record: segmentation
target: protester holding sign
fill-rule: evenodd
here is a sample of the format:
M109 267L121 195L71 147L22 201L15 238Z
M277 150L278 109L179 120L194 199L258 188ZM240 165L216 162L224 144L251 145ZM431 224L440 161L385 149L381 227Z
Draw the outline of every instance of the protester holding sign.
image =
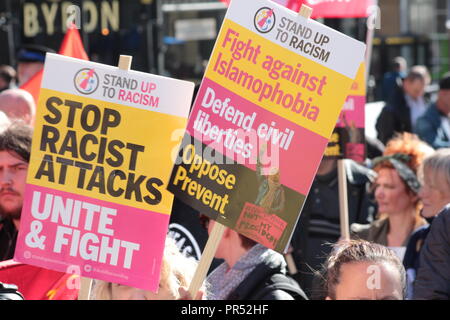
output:
M357 237L394 248L402 247L399 251L399 256L403 259L404 250L413 231L427 223L420 215L420 200L418 194L421 187L417 177L417 171L424 158L435 151L415 135L407 133L390 140L382 157L374 159L374 169L378 174L375 184L375 198L377 202L379 215L378 219L369 225L352 224L352 230Z
M224 259L225 261L214 270L210 274L207 279L208 289L208 300L292 300L296 299L307 300L306 296L294 280L290 278L286 275L286 264L282 255L261 245L229 228L226 229L216 252L216 258ZM215 222L204 216L203 219L207 224L210 232Z

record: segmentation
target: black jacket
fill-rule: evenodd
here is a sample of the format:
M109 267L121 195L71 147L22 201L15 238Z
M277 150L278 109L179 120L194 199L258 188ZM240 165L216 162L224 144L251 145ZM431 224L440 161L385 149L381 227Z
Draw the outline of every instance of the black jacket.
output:
M412 132L412 128L410 110L407 103L403 89L400 86L391 96L379 116L376 123L376 129L378 134L378 138L384 145L393 137L396 132Z
M259 264L241 283L235 290L231 292L227 299L228 300L307 300L306 296L298 285L293 279L286 275L286 264L281 262L280 259L271 259L270 258Z
M18 233L13 222L9 219L0 220L0 261L9 260L13 258L16 244L17 236Z
M450 147L450 140L442 126L441 120L441 116L445 116L437 108L436 104L432 104L422 116L418 118L415 129L415 133L424 141L431 145L434 149L442 148L446 148Z
M443 211L434 219L424 245L420 254L420 265L414 287L414 299L424 299L428 300L433 299L446 300L450 300L450 205L447 205Z
M329 243L334 243L340 238L339 190L337 169L326 175L315 177L291 241L293 249L293 256L299 272L294 277L309 297L314 298L313 285L314 271L319 271L326 258L332 249ZM370 182L374 180L376 175L373 171L351 160L345 160L347 179L349 219L349 224L356 223L366 224L372 222L376 210L376 206L368 191Z

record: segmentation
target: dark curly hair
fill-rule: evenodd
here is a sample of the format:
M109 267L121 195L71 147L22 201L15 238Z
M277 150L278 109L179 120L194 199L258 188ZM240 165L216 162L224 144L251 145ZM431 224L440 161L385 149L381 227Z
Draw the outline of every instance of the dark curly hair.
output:
M31 146L33 130L30 126L21 121L13 121L12 123L2 130L0 132L0 151L14 152L21 157L23 161L29 162L30 158Z

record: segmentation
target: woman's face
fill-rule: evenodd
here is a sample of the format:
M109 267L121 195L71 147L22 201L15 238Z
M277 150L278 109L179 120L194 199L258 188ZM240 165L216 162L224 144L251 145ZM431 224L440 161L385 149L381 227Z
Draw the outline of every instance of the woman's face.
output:
M383 168L378 171L378 175L376 182L375 198L377 202L379 213L394 214L407 211L414 208L417 196L410 193L395 169Z
M118 284L112 282L111 292L112 300L175 300L176 298L171 292L167 286L160 286L158 293L154 293L150 291L140 289Z
M341 266L339 282L335 288L335 300L403 300L403 294L402 283L400 273L391 264L385 263L361 262L355 262L351 263L346 263ZM326 300L332 300L328 296Z
M435 216L446 204L450 202L450 191L447 187L448 184L442 176L430 170L426 170L424 173L424 177L419 195L423 203L422 215L427 218Z

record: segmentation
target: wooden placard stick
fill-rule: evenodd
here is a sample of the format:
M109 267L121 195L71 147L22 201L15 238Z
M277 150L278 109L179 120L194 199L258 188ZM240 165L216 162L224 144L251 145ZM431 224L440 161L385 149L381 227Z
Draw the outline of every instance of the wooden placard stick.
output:
M289 273L292 275L296 274L298 271L295 262L291 253L286 253L284 255L288 268ZM302 5L298 13L298 15L304 17L302 18L308 19L311 17L313 9L310 7L303 4Z
M92 283L92 279L83 277L81 277L81 281L80 288L78 296L78 300L89 300L91 291ZM120 55L119 61L118 63L118 67L120 70L129 71L131 66L132 56L124 55Z
M92 286L92 279L83 277L81 277L80 288L78 295L78 300L89 300Z
M302 5L298 13L301 16L307 19L309 19L311 17L313 9L310 7L303 4Z
M287 253L284 255L287 265L289 274L294 275L298 273L298 271L295 262L291 253Z
M285 255L284 253L285 260L287 264L289 273L292 275L296 274L298 271L295 262L291 253L286 253ZM302 18L308 19L311 17L312 13L312 8L303 4L302 5L298 13L298 15L304 17Z
M368 7L377 10L375 16L373 13L369 16L366 24L368 29L366 36L366 47L365 62L366 72L365 74L366 88L368 87L369 77L370 75L371 61L373 45L373 40L375 31L375 27L380 23L380 14L378 4L378 0L374 0L374 6ZM374 22L373 19L377 19ZM377 27L380 28L380 26Z
M119 60L118 67L120 70L129 71L131 66L132 58L132 56L124 55L120 55Z
M222 238L223 233L226 227L219 223L215 222L203 252L197 268L188 290L193 300L196 300L196 296L204 281L211 264L216 252L218 245Z
M341 238L345 240L350 240L349 222L348 205L347 181L346 176L345 159L340 159L342 160L338 160L338 170L339 192L340 218Z

